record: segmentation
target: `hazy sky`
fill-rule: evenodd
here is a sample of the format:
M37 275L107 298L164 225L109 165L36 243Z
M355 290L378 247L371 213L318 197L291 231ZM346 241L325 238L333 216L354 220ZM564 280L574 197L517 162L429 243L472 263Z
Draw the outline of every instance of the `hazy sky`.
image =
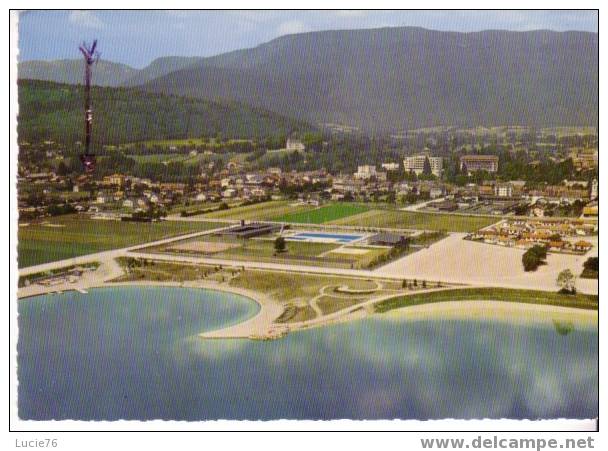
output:
M417 26L431 29L468 32L492 29L502 29L518 31L545 29L560 31L573 30L597 32L597 12L593 11L110 11L30 11L20 14L19 25L20 60L79 58L78 45L82 40L98 39L102 58L140 68L148 64L157 57L173 55L192 56L209 56L237 49L251 47L286 34L333 29L352 29L394 26Z

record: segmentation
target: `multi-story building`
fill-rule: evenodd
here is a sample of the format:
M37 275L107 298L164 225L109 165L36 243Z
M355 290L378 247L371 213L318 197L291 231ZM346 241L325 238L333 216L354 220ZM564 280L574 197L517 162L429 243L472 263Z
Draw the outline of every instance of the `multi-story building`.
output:
M591 199L596 199L598 196L598 181L597 179L593 179L591 183L591 188L590 195Z
M497 156L491 155L465 155L460 158L460 167L461 171L465 170L469 173L482 170L483 171L491 172L493 173L498 171L498 164L499 160Z
M292 151L303 151L305 150L305 146L301 141L296 139L288 138L286 144L286 149Z
M387 170L388 171L395 171L399 169L399 163L389 162L388 163L384 163L381 165L383 169Z
M569 157L572 159L575 168L578 170L585 170L594 169L598 167L598 149L574 149L570 151Z
M431 169L432 174L440 178L443 168L443 161L441 157L433 157L428 154L420 154L418 155L410 156L405 158L403 162L405 171L406 173L413 171L416 175L420 175L424 170L425 161L428 159Z
M109 176L105 176L102 181L102 184L107 186L110 185L122 186L125 184L126 176L121 174L114 174Z
M513 195L513 186L509 183L497 183L494 188L494 192L495 196L500 197L512 197Z
M357 171L354 175L355 178L364 180L369 179L377 174L376 167L372 165L361 165L363 166L358 166L358 170Z

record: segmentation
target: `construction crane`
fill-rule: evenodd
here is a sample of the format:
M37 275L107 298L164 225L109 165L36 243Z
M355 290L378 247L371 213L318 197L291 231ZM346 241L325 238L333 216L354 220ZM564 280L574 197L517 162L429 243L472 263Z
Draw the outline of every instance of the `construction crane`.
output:
M93 115L92 110L90 89L91 85L92 65L96 63L99 59L100 55L96 49L97 45L97 40L94 40L91 46L90 46L83 42L79 49L82 54L83 54L85 62L85 112L85 153L80 155L80 159L83 165L85 172L89 173L94 171L96 162L95 155L91 153L90 149L92 129L92 123Z

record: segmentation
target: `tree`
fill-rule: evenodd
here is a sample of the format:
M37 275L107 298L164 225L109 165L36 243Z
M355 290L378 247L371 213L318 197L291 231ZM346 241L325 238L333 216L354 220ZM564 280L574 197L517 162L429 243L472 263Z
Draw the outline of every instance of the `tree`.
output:
M432 175L432 170L429 158L426 156L424 161L422 174L426 176Z
M284 237L278 237L275 239L274 246L275 250L280 253L286 251L286 242Z
M567 269L560 272L557 278L557 284L560 288L559 292L566 294L576 294L575 282L575 278L572 272L568 269Z
M64 176L68 174L69 172L69 170L67 166L64 161L60 161L57 167L57 175L62 176Z
M540 260L542 260L546 259L547 253L547 248L546 246L538 245L534 245L533 247L529 249L530 252L535 254Z
M466 163L462 163L461 171L459 172L464 175L468 175L468 169Z
M535 246L529 249L523 254L522 259L522 263L526 272L535 271L538 267L543 261L544 257L542 257L542 252L538 249L534 249L541 246ZM545 254L546 256L546 249Z
M599 271L599 257L589 257L584 263L584 268L587 270L595 271Z

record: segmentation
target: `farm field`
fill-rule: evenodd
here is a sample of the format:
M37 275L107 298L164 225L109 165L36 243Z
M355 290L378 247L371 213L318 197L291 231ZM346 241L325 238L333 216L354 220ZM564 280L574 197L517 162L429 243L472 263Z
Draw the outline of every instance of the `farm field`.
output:
M307 205L292 206L293 201L271 201L245 206L205 214L201 216L205 218L221 219L240 220L274 220L274 218L294 212L300 212L313 209L314 207Z
M365 212L358 214L331 221L330 224L355 226L364 227L376 227L409 229L432 230L443 230L451 232L471 232L487 226L498 221L498 219L481 217L437 214L410 212L395 210L370 210Z
M272 220L280 222L302 223L315 224L320 224L363 213L369 210L369 207L364 205L343 203L336 203L323 206L319 208L297 212L293 212L273 218Z
M52 218L23 227L19 227L18 236L18 263L20 268L102 251L134 245L160 239L219 227L221 224L216 223L165 221L158 223L141 223L114 221L96 220L76 215L66 215Z

